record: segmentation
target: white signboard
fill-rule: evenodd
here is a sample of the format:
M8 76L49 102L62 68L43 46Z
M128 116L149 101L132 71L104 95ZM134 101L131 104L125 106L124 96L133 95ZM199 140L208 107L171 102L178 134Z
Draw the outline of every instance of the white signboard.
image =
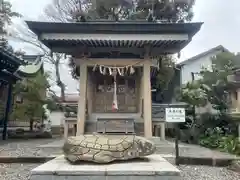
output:
M166 122L170 122L174 123L179 122L185 122L185 109L183 108L166 108L165 113Z

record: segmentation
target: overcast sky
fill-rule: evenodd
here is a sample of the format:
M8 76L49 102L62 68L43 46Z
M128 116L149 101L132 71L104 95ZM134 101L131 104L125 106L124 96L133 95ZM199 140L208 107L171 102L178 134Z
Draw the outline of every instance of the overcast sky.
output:
M196 3L194 7L194 11L195 15L193 21L196 22L204 22L203 26L199 33L195 36L190 44L182 51L181 56L181 60L184 60L204 51L216 46L221 45L233 52L240 52L240 0L196 0ZM43 14L43 10L46 5L52 1L50 0L10 0L13 6L13 10L18 12L22 14L26 20L40 20L39 17ZM64 76L64 81L68 82L68 87L69 91L74 91L76 88L76 83L69 82L70 75ZM65 70L64 73L68 74L68 70Z

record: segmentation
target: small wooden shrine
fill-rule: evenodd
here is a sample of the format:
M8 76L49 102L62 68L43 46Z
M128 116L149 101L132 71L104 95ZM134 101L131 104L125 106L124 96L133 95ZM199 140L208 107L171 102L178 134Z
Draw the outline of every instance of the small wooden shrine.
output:
M7 125L9 116L9 112L11 107L12 101L12 87L15 82L20 78L16 74L16 72L20 65L24 63L22 61L12 53L7 50L6 48L0 47L0 127L2 127L3 128L2 133L2 139L5 140L7 136Z
M9 121L9 115L12 110L13 98L12 92L13 86L16 82L16 81L21 80L22 77L30 76L34 76L36 72L38 72L42 67L43 63L40 58L30 64L28 64L27 59L25 59L28 56L24 56L24 59L19 57L17 57L14 53L3 47L0 47L0 128L2 128L2 138L4 141L7 137L7 129ZM35 60L37 57L36 55Z
M78 115L76 119L77 129L77 135L87 133L99 132L108 133L134 133L148 137L152 137L152 111L151 88L151 78L158 67L158 57L161 55L178 53L183 48L191 41L193 36L200 30L202 23L163 23L135 21L113 22L90 22L68 23L40 22L27 21L29 28L38 36L40 41L42 42L54 52L64 53L71 56L75 65L79 75L80 93L78 108Z

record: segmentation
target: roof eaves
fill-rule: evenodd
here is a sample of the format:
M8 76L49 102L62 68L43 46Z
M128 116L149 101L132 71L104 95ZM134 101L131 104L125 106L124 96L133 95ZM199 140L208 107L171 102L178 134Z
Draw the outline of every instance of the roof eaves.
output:
M166 32L173 33L188 33L190 37L194 36L200 29L203 23L167 23L135 22L94 22L74 23L47 22L25 21L30 29L39 36L43 33L67 33L65 32L74 33L104 33L102 32L111 33L132 33L136 34L136 32L149 34L156 33L168 33Z
M177 64L180 66L183 66L202 57L203 57L215 51L221 50L225 52L230 52L230 51L221 45L217 46L211 49L201 53L188 59L183 61Z
M10 59L10 60L18 65L20 65L24 64L24 62L21 58L17 57L14 53L11 53L6 49L2 47L0 47L0 52L5 56Z

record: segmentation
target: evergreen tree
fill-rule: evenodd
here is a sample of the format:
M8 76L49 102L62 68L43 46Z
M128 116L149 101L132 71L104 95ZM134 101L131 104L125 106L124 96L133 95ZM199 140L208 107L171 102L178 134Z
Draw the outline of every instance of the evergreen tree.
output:
M192 7L195 1L196 0L175 0L175 4L173 0L53 0L51 4L45 10L47 17L54 21L60 21L64 22L75 21L82 21L82 22L90 20L111 20L115 21L122 20L145 20L152 21L159 20L171 22L180 22L189 21L192 19L193 15Z
M233 75L235 68L240 68L240 55L236 55L228 52L224 52L217 55L211 58L212 62L211 67L201 69L199 80L195 80L186 84L181 90L180 96L181 100L195 106L200 106L205 105L206 100L212 104L213 108L224 114L228 110L229 106L229 93L232 88L228 79L229 75Z
M228 80L228 76L233 74L235 66L236 67L240 67L239 65L240 55L236 55L232 53L226 52L219 54L212 58L212 65L211 69L209 69L205 68L201 73L202 78L200 81L201 84L204 84L209 87L207 93L208 97L208 101L212 104L214 109L218 110L221 113L226 113L229 107L229 92L232 88Z
M46 94L45 94L47 89L49 85L47 79L48 75L47 74L43 74L40 72L38 73L37 73L36 77L30 78L26 78L21 81L17 82L14 87L13 96L15 97L19 96L22 100L22 102L15 102L13 108L13 110L11 116L12 119L18 120L22 121L25 120L29 121L29 126L31 131L33 128L33 123L35 118L40 119L42 118L44 112L42 106L46 103L45 99Z

